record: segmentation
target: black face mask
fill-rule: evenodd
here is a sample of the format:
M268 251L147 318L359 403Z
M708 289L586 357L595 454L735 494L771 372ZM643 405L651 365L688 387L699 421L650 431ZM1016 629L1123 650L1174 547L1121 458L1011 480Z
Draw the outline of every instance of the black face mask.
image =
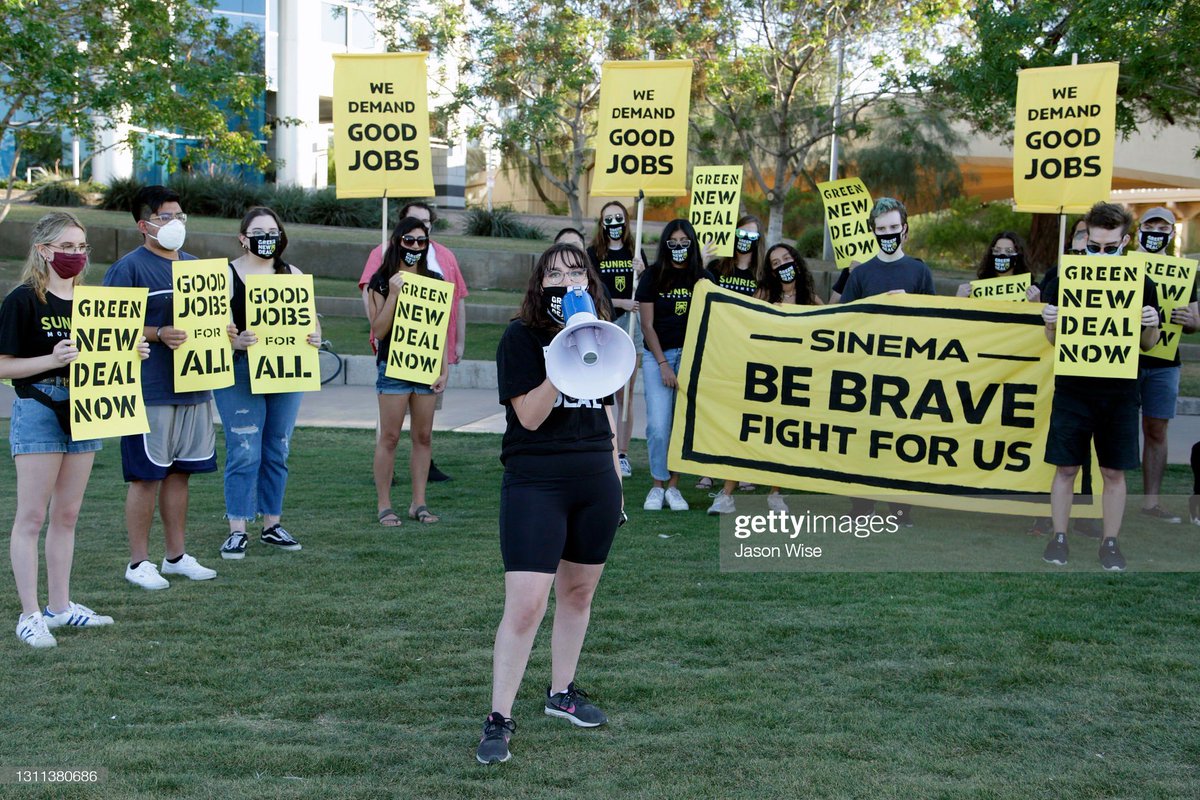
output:
M881 251L886 254L893 254L900 248L902 233L895 233L893 234L875 234Z
M281 242L282 238L280 234L265 234L257 236L248 236L248 251L252 254L264 259L273 257L282 253L282 251L279 246Z
M405 247L401 246L401 250L403 254L404 263L408 266L414 266L420 261L424 251L420 250L412 250Z
M796 275L795 262L790 262L782 264L775 268L776 273L782 283L790 283L795 281Z
M625 229L624 223L619 225L614 225L606 226L606 229L609 239L614 241L622 239Z
M1152 253L1159 253L1165 249L1170 239L1170 234L1156 231L1139 230L1138 234L1140 246L1146 251Z
M993 271L999 275L1003 275L1015 273L1022 266L1023 258L1021 254L1007 255L1001 255L991 254L990 257Z
M553 320L559 324L565 324L565 319L563 315L563 300L569 287L564 286L555 286L543 287L541 297L542 307L551 318Z

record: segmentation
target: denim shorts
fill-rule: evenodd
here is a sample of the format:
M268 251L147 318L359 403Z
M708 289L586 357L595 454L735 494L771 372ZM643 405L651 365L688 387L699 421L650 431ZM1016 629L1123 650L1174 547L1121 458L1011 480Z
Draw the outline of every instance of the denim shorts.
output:
M63 453L72 454L94 452L102 449L101 439L71 440L63 431L53 410L33 399L15 398L13 402L9 437L11 456L47 453ZM50 396L52 400L65 400L70 395L67 387L50 384L34 384L35 388Z
M431 386L415 383L405 380L391 378L385 375L386 362L378 362L377 367L377 376L376 389L378 394L397 395L411 394L428 395L435 394Z
M1138 385L1143 417L1167 420L1174 419L1181 375L1181 366L1177 366L1145 368L1139 369Z

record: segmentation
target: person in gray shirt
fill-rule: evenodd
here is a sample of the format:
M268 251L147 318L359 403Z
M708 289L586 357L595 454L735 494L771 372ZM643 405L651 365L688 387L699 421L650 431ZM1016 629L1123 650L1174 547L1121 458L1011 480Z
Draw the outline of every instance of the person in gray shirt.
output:
M902 246L908 236L907 213L905 206L894 198L882 197L874 205L867 221L879 244L878 254L852 270L840 299L844 303L881 294L902 293L935 295L932 274L923 261L906 255Z

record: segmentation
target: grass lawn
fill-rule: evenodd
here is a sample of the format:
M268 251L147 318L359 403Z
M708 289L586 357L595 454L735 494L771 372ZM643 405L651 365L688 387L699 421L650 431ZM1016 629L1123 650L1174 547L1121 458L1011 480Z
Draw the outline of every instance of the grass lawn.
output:
M33 652L8 633L0 668L0 751L5 765L38 768L105 767L108 782L89 789L25 788L4 796L117 798L644 797L1012 798L1193 797L1200 782L1200 646L1196 575L1186 574L892 574L733 574L717 568L717 523L702 513L707 497L687 487L691 513L635 511L619 535L598 594L578 677L612 718L607 727L587 732L541 714L540 697L549 674L547 629L539 637L517 704L513 763L484 769L472 757L489 696L492 637L502 607L502 575L496 539L499 436L436 433L436 459L456 480L431 486L429 501L443 522L388 531L376 525L370 480L372 432L301 429L294 436L286 521L305 546L299 553L266 552L255 542L241 563L216 557L225 534L218 476L199 476L192 482L189 551L221 574L209 584L175 580L169 590L150 594L126 584L119 452L113 441L99 455L81 515L72 596L118 620L112 628L62 633L57 650ZM645 451L639 443L628 501L636 509L646 488ZM0 465L0 508L13 508L15 483L10 460ZM1011 544L1038 554L1042 544L1013 531ZM8 582L2 592L11 625L18 607ZM1172 468L1167 488L1177 493L1190 476ZM151 552L161 553L161 534L155 529Z

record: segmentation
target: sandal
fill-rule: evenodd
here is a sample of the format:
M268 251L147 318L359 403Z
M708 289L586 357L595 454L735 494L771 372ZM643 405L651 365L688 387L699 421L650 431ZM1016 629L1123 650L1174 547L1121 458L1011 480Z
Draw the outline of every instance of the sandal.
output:
M695 486L696 489L713 489L713 480L709 477L700 477Z
M403 524L399 517L392 508L386 508L378 512L378 522L384 527L399 527Z
M423 524L432 524L438 522L440 518L431 512L426 505L421 505L409 511L409 518L420 522Z

